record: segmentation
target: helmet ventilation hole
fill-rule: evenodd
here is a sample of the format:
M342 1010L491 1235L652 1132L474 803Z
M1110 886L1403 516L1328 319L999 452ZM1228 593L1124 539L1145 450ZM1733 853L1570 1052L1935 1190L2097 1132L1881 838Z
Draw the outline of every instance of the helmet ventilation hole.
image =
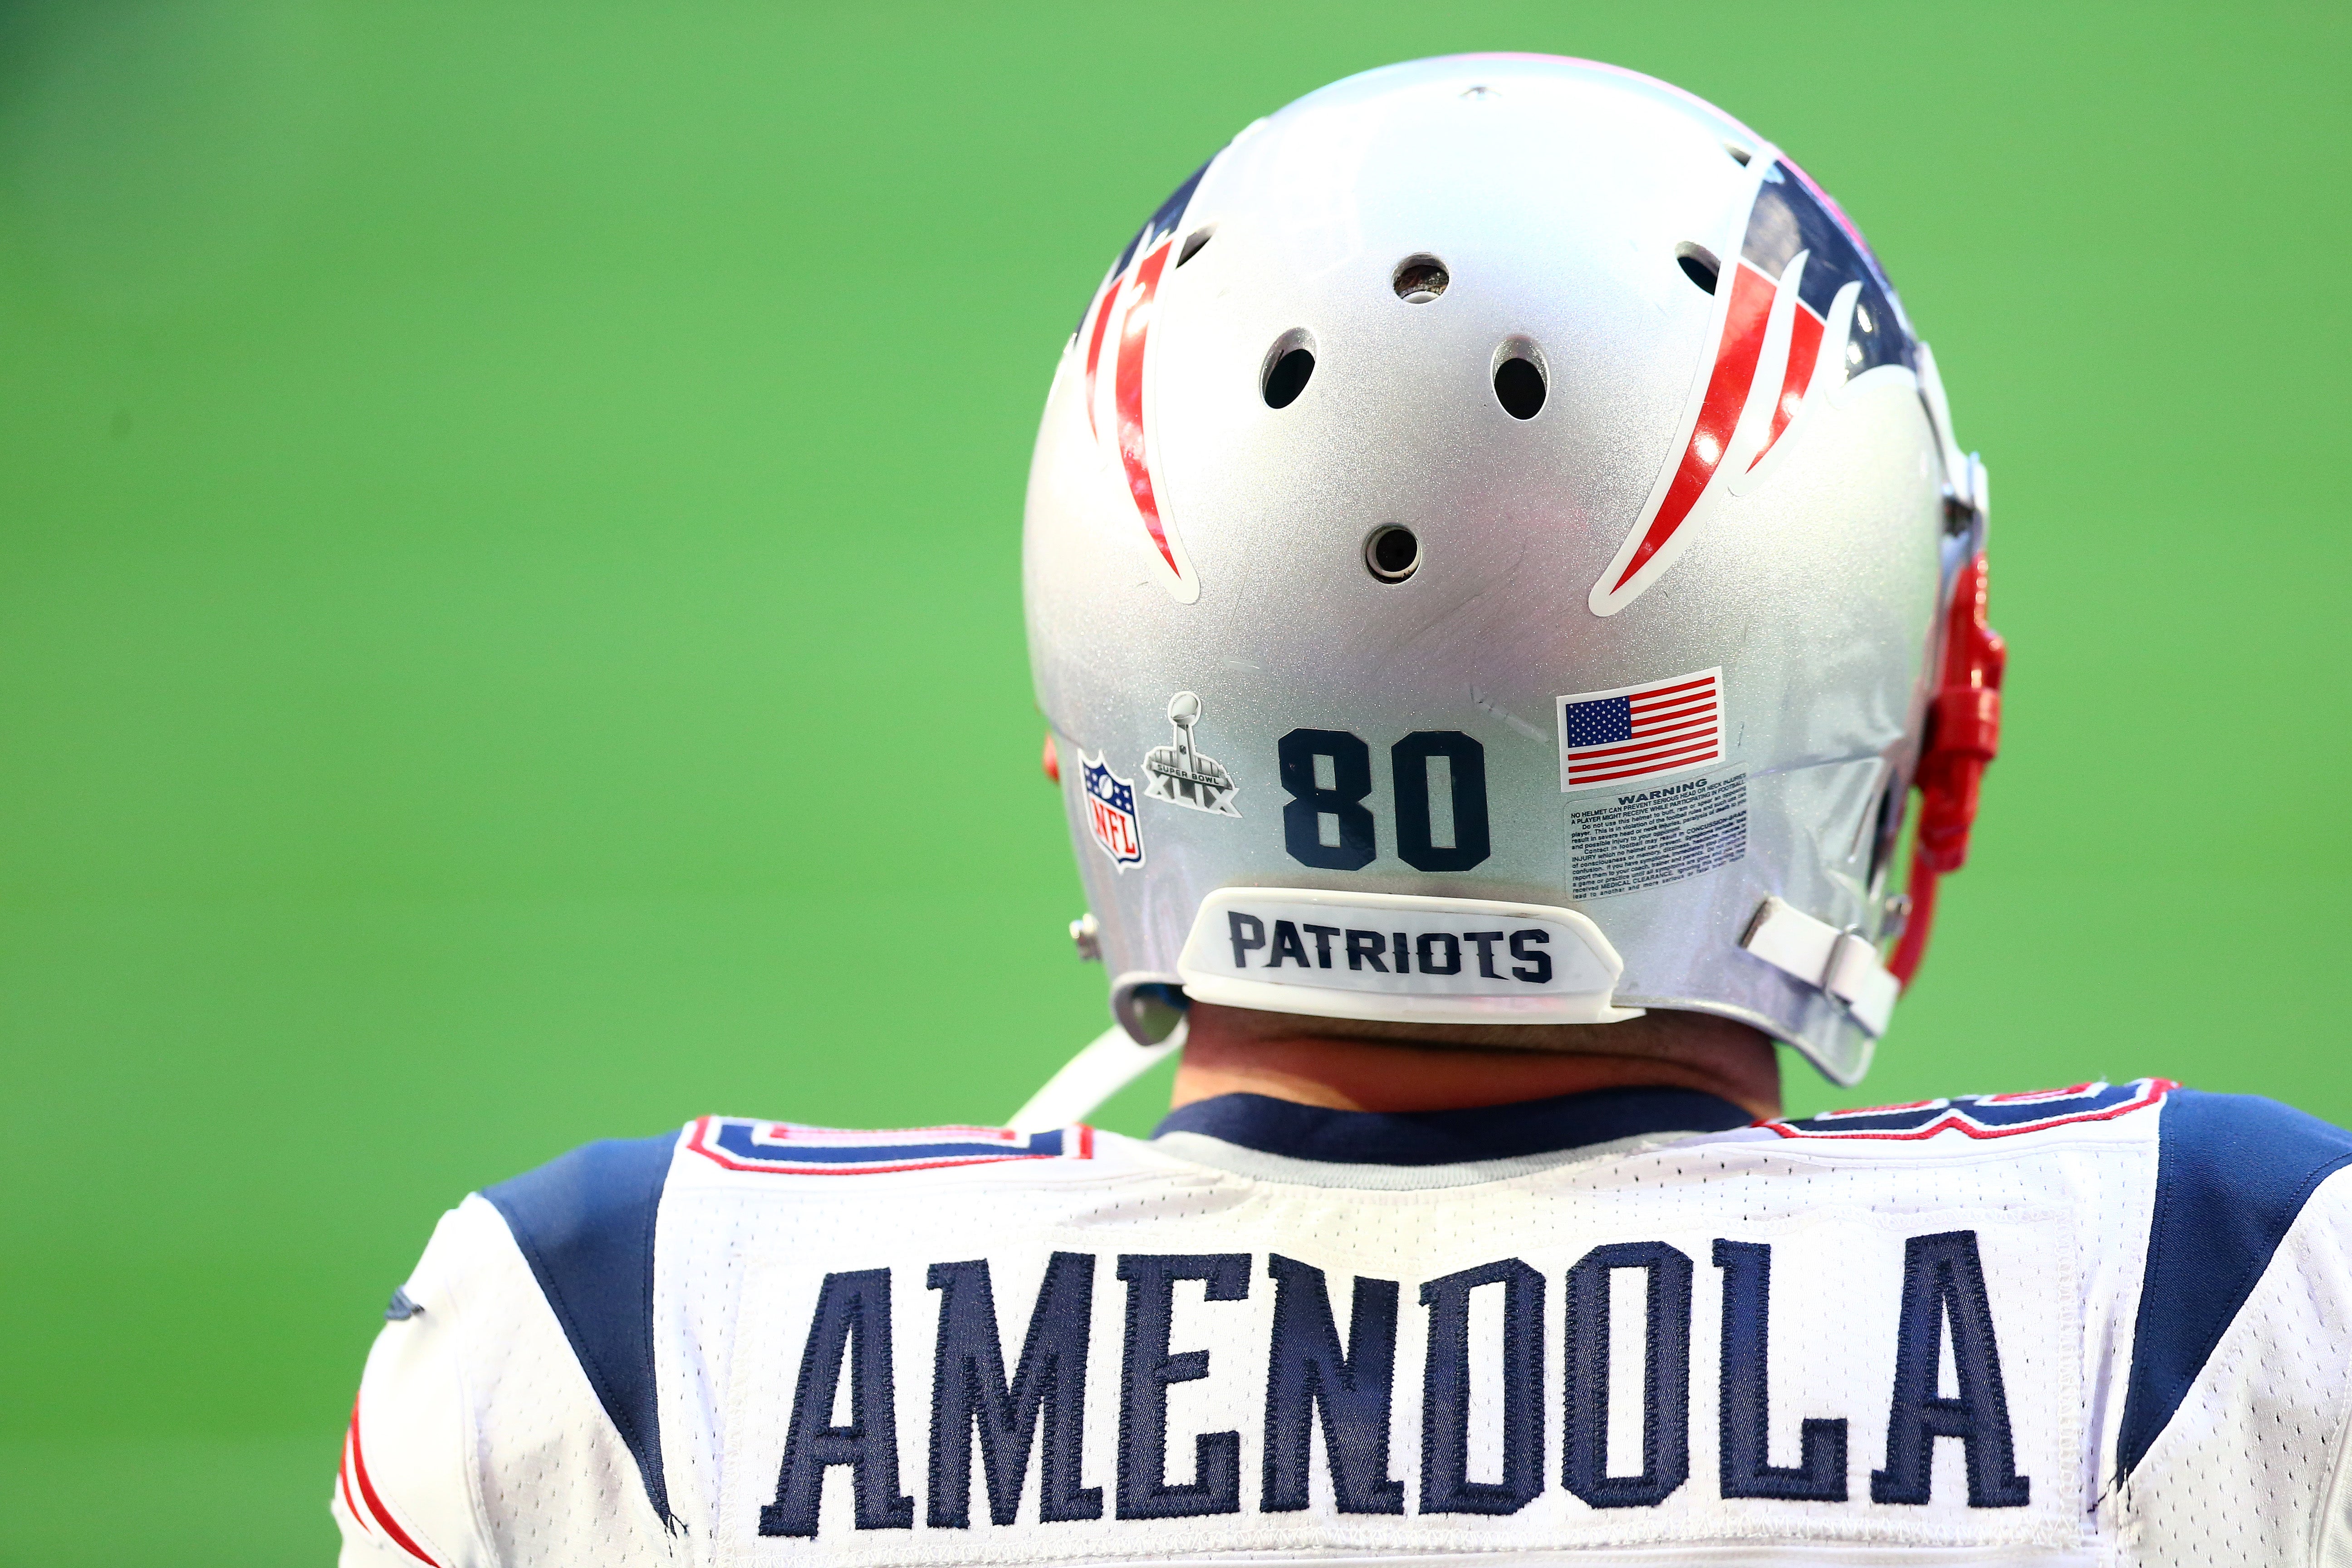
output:
M1185 239L1176 259L1176 267L1181 268L1195 257L1209 242L1215 231L1214 225L1207 225L1196 230Z
M1365 542L1364 556L1369 570L1377 580L1389 583L1403 582L1416 572L1422 558L1421 544L1412 531L1400 525L1385 525L1373 531Z
M1724 150L1739 166L1746 167L1750 163L1753 154L1748 149L1727 142L1724 145Z
M1410 304L1431 303L1445 292L1450 283L1450 272L1440 259L1426 254L1415 254L1400 263L1392 275L1392 287L1398 298Z
M1712 252L1696 244L1685 243L1677 247L1677 262L1681 269L1693 284L1710 295L1717 291L1721 265Z
M1495 372L1495 390L1498 400L1508 414L1522 421L1531 419L1540 411L1546 399L1547 388L1541 370L1528 359L1514 357L1505 361Z
M1316 365L1312 337L1303 329L1295 329L1278 338L1267 353L1260 383L1265 404L1275 409L1286 408L1297 399L1307 385Z
M1548 380L1540 351L1530 338L1513 336L1499 345L1494 357L1492 374L1494 390L1498 403L1513 418L1523 421L1533 419L1541 410L1547 399Z

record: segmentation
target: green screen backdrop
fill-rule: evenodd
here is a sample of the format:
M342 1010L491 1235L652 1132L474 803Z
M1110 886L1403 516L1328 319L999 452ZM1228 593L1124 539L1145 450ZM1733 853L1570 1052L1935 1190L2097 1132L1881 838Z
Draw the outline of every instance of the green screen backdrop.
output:
M1879 1100L2158 1072L2352 1119L2342 1007L2346 771L2347 178L2352 13L2312 5L1331 4L1109 7L71 0L0 9L0 1563L323 1563L339 1426L382 1305L447 1205L593 1136L648 1133L709 1110L872 1126L1001 1117L1103 1021L1100 971L1074 961L1063 928L1081 902L1038 747L1018 617L1018 518L1034 423L1060 344L1111 255L1166 190L1243 124L1328 79L1401 58L1486 47L1592 55L1676 80L1775 137L1844 202L1884 254L1995 478L1994 618L2012 641L2009 728L1969 869L1949 887L1937 949L1862 1098ZM1123 1096L1107 1124L1145 1130L1165 1079ZM1817 1110L1832 1093L1791 1062L1791 1103Z

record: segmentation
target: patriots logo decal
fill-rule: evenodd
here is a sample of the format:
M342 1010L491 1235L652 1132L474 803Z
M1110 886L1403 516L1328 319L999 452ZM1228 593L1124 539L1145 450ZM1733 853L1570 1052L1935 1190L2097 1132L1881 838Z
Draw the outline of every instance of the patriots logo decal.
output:
M1180 536L1163 513L1149 447L1144 403L1146 356L1155 305L1164 274L1187 258L1171 255L1188 205L1209 165L1204 163L1171 193L1119 255L1080 321L1078 338L1084 344L1084 401L1090 429L1099 443L1108 431L1113 437L1119 468L1152 557L1163 567L1160 581L1181 603L1195 602L1200 589ZM1108 385L1108 409L1098 406L1100 389Z
M1762 484L1817 405L1871 370L1893 364L1915 372L1916 345L1889 283L1865 242L1832 200L1790 163L1765 158L1737 258L1716 278L1711 357L1696 375L1667 459L1634 526L1589 595L1593 614L1612 616L1647 590L1717 513Z

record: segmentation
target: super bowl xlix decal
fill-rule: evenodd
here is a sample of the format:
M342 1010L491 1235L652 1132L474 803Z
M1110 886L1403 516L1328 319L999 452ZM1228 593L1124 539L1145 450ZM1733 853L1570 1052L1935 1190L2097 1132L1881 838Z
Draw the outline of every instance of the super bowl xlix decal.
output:
M1166 712L1173 732L1171 744L1153 748L1145 757L1144 769L1150 777L1145 792L1150 798L1231 817L1240 815L1233 801L1238 788L1228 771L1216 760L1198 751L1193 733L1204 708L1199 697L1191 691L1182 691L1172 699Z

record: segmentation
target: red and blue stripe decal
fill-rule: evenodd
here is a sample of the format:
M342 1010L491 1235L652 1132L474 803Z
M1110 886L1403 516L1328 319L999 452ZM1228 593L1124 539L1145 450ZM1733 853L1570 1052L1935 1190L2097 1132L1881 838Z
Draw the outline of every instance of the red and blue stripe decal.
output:
M1790 162L1775 158L1760 174L1737 258L1722 269L1714 289L1725 300L1707 372L1695 391L1696 409L1685 412L1689 430L1663 485L1595 589L1595 609L1607 614L1643 590L1644 573L1676 540L1722 472L1735 487L1773 453L1810 397L1885 364L1915 367L1916 347L1877 258L1834 202ZM1739 437L1740 424L1761 376L1773 394L1766 426L1757 435ZM1787 341L1768 356L1769 329L1783 291L1790 292ZM1854 299L1839 342L1823 340L1840 316L1836 301L1850 288Z
M1121 252L1079 323L1085 338L1084 399L1090 430L1100 439L1097 420L1097 389L1107 342L1110 350L1118 454L1137 513L1161 560L1180 579L1184 575L1159 505L1146 439L1143 402L1145 360L1155 300L1187 206L1209 164L1204 163L1173 191ZM1120 322L1116 337L1109 331L1115 315Z
M1092 1159L1094 1131L1083 1125L1039 1132L1022 1132L1003 1128L958 1125L874 1131L825 1128L795 1123L706 1116L693 1124L688 1135L687 1148L728 1170L795 1175L858 1175L1040 1160Z
M1828 1112L1801 1120L1768 1121L1759 1124L1784 1138L1920 1141L1951 1131L1978 1140L2014 1136L2075 1123L2105 1121L2160 1104L2179 1084L2168 1079L2147 1078L2118 1085L2096 1080L2059 1089L1997 1095L1966 1096Z

